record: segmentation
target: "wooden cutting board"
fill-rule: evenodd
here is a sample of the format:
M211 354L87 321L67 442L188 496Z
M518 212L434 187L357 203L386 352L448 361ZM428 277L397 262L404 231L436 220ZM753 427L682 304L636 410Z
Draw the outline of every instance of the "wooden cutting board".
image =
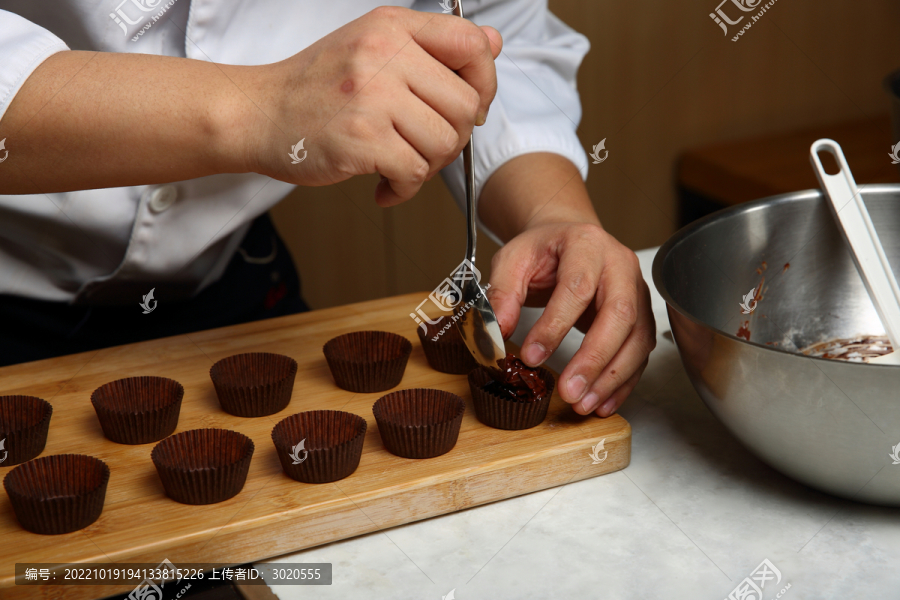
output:
M135 586L14 586L14 564L26 562L80 563L85 562L171 563L247 563L619 470L630 462L631 428L618 414L605 419L576 415L555 390L545 422L523 432L491 429L476 420L465 375L440 374L429 367L409 315L428 293L419 293L1 368L0 394L30 394L49 400L54 409L45 455L80 452L104 460L112 470L103 513L97 522L80 531L56 536L35 535L20 528L6 493L0 491L0 598L97 598L130 591ZM166 497L149 455L154 445L122 446L104 438L89 398L93 390L108 381L139 374L175 378L186 389L177 432L209 426L240 431L255 440L255 451L243 492L226 502L203 506L182 505ZM326 341L337 335L366 328L402 334L413 342L413 352L399 388L434 387L459 394L468 403L457 445L447 455L425 460L403 459L385 451L370 407L383 393L353 394L335 386L321 350ZM345 410L367 418L368 428L359 469L349 477L334 483L314 485L296 482L283 474L269 434L274 425L289 414L314 409ZM212 363L229 355L250 351L276 352L293 357L299 365L290 406L273 416L250 419L232 416L221 410L208 374ZM589 456L592 446L605 439L606 459L597 465ZM165 318L162 310L146 318ZM0 467L0 478L12 468Z

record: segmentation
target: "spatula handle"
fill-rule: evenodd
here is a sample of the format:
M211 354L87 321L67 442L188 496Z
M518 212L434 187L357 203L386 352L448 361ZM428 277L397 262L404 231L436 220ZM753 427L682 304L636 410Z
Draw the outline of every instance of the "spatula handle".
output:
M900 348L900 290L868 211L839 144L831 139L821 139L812 144L811 159L819 181L829 200L829 204L841 232L850 249L855 263L894 349ZM826 173L819 157L819 152L828 152L834 157L840 168L839 173L832 175Z

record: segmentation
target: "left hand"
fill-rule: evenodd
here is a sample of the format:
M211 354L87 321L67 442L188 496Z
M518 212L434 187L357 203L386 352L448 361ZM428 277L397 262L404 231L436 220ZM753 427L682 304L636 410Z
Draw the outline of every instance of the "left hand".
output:
M515 331L522 305L547 307L523 341L521 359L531 367L544 362L556 349L573 325L586 334L581 346L559 377L559 394L581 414L595 412L603 418L615 412L634 388L648 362L648 356L656 344L655 322L651 311L649 289L642 276L636 255L597 224L543 222L526 229L507 243L493 258L489 298L496 313L505 338Z

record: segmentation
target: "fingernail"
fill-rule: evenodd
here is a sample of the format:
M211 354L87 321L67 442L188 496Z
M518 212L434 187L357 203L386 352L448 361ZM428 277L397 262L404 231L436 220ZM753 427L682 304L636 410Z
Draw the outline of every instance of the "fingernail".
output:
M614 399L610 398L600 407L599 412L602 417L607 417L611 415L615 410L615 403Z
M524 351L522 355L523 360L530 366L537 366L544 362L548 354L548 353L545 347L539 343L531 343Z
M486 121L487 113L485 112L479 112L476 119L475 125L478 126L483 126Z
M579 400L586 390L587 382L585 378L579 374L570 378L567 383L569 394L575 401Z
M599 401L599 395L592 391L585 395L581 402L581 408L584 413L587 414L594 410Z

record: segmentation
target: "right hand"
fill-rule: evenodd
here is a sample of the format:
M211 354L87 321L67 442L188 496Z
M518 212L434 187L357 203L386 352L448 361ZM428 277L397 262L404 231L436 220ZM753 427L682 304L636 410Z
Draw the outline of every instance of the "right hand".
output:
M482 125L497 88L494 62L503 44L499 33L491 27L479 27L467 20L452 15L425 13L397 7L380 7L338 29L287 60L259 67L227 67L226 73L246 95L238 94L237 115L240 131L234 142L246 169L302 186L330 185L360 174L379 173L382 177L374 197L380 206L391 206L412 198L424 183L460 155L475 125ZM295 165L287 153L303 137L307 158ZM248 151L246 141L253 140Z

